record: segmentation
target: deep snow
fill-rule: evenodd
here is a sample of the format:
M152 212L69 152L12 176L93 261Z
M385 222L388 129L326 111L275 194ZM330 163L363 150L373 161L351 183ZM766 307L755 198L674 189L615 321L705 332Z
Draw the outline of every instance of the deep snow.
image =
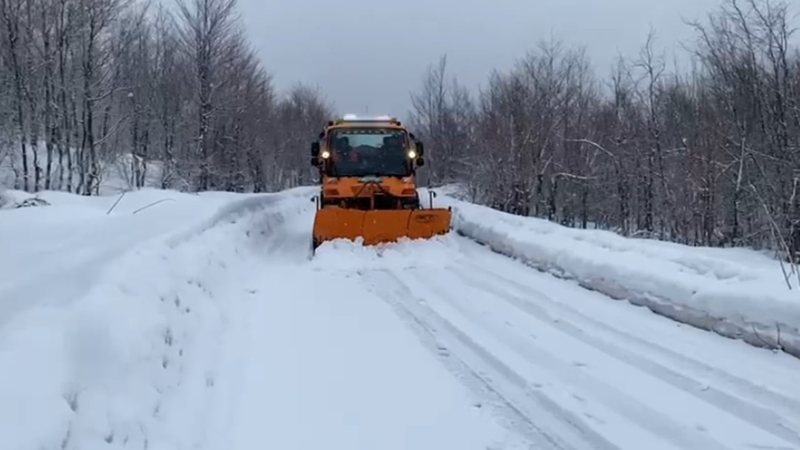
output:
M198 196L151 190L127 194L110 215L105 214L118 197L87 198L57 193L42 193L51 206L0 211L0 413L1 447L17 450L48 448L78 449L137 448L149 449L374 448L517 448L519 441L472 404L468 393L415 339L379 298L354 288L354 282L310 263L309 219L313 209L308 188L272 195L237 196L215 192ZM144 206L166 198L172 199L132 214Z
M457 232L486 245L495 251L520 260L531 266L559 277L577 280L584 287L598 291L616 299L624 299L676 320L734 338L740 338L753 345L784 350L800 358L800 278L794 273L791 278L792 289L788 288L779 261L752 250L691 247L654 240L625 238L607 231L572 229L539 219L516 216L458 200L452 197L442 196L442 202L454 209L454 228Z
M169 399L183 392L186 399L192 400L191 392L203 385L206 346L211 350L219 330L219 309L195 283L210 271L204 266L208 251L204 246L190 245L170 250L163 239L212 214L232 197L226 194L190 195L145 190L125 197L111 214L106 214L116 197L86 198L58 193L41 194L53 206L0 211L0 368L0 432L4 449L52 448L85 449L128 446L142 448L169 441L153 426L166 414L164 408ZM133 215L135 210L166 197L174 200Z
M512 449L689 449L800 448L800 392L797 388L799 360L692 328L537 271L453 233L436 239L367 248L343 241L324 244L311 259L312 187L268 195L188 194L150 190L127 194L110 215L105 213L119 197L87 198L55 193L41 194L52 206L0 210L0 447L20 450L46 448L83 449L117 448L235 450L271 448Z

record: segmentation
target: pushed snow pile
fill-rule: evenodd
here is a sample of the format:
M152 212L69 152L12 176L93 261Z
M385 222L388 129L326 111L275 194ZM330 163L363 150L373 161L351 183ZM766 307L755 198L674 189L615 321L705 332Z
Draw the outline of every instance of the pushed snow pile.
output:
M18 208L42 206L48 206L50 203L46 200L40 197L17 191L0 190L0 209L7 208Z
M247 269L240 254L245 250L248 228L237 225L235 219L248 211L263 216L278 205L273 196L254 196L231 202L231 196L222 193L197 196L160 191L143 191L126 195L111 214L106 214L118 197L82 197L59 193L43 194L53 206L3 211L0 223L0 369L0 447L17 450L52 449L148 448L152 449L195 448L206 440L206 426L216 407L213 392L217 375L220 342L226 334L226 300L244 296L245 287L226 282L234 272ZM196 227L196 222L205 218L211 226ZM166 198L176 200L141 209Z
M453 227L457 232L488 246L497 252L519 259L531 266L563 278L574 279L583 286L603 293L613 298L627 300L634 304L647 307L657 313L728 337L741 339L756 346L779 349L800 357L800 285L788 290L779 262L755 251L739 249L696 248L657 241L625 238L613 233L604 231L570 229L544 220L516 216L446 197L442 201L454 208Z
M332 240L324 243L317 248L312 265L321 269L332 270L348 274L355 272L370 270L393 270L423 267L442 267L453 258L453 253L458 251L456 243L452 239L445 236L437 236L430 239L402 239L398 242L371 246L363 245L361 238L354 241L343 239Z

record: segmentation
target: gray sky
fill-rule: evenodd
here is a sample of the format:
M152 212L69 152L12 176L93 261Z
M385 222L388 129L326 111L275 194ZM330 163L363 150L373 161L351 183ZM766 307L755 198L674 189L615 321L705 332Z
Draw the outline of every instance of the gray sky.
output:
M720 4L720 0L406 0L399 2L364 0L239 0L242 14L250 38L279 89L284 90L296 82L303 82L320 88L340 113L393 114L403 118L410 107L409 93L418 87L427 66L446 53L450 72L464 84L476 88L484 84L492 70L508 68L540 41L555 37L569 44L583 45L599 73L605 75L618 54L635 57L651 26L657 31L659 47L670 52L693 35L682 19L702 18Z

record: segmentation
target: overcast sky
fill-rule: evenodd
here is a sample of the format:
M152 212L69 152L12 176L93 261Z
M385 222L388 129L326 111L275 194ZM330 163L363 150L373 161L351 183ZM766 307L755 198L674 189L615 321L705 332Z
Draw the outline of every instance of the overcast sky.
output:
M409 93L418 87L425 68L443 54L447 54L450 73L456 75L462 83L475 88L484 84L492 70L507 68L539 42L553 36L571 44L583 45L596 68L605 76L618 53L635 57L651 26L658 34L657 46L671 52L693 35L682 20L701 18L720 4L720 0L407 0L395 2L368 0L238 0L249 37L279 89L285 90L298 81L318 87L341 113L393 114L403 118L410 107Z

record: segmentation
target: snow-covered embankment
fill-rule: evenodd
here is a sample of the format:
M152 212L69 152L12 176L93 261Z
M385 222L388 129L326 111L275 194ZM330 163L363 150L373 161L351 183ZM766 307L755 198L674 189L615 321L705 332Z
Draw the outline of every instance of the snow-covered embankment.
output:
M698 248L650 240L624 238L611 232L590 230L574 230L544 220L514 216L444 196L443 203L454 208L453 226L455 231L489 247L495 251L518 259L535 268L563 278L574 279L583 287L598 291L615 299L626 300L673 319L732 338L737 338L757 346L783 350L800 358L800 285L788 290L778 261L751 250Z
M210 395L216 381L220 343L227 332L225 298L241 298L243 288L227 281L240 266L246 241L260 238L243 233L248 228L267 230L281 221L283 200L290 201L294 193L241 197L220 193L194 195L148 190L126 195L110 215L106 213L118 197L88 198L53 192L40 194L51 206L0 211L0 387L0 434L3 448L23 450L45 448L81 449L108 448L187 448L203 443L217 395ZM261 221L259 227L234 223L242 216ZM146 210L140 208L164 199L168 200ZM15 201L28 196L16 191Z

